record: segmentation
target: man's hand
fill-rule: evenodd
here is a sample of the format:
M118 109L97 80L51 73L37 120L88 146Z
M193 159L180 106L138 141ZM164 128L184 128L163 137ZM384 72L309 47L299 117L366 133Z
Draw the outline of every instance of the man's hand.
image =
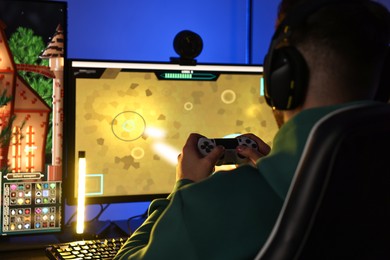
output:
M178 163L176 169L176 180L187 179L197 182L202 180L208 177L213 171L217 161L221 157L224 152L224 148L219 146L212 150L207 156L203 157L198 150L197 144L199 139L204 136L194 133L189 136L186 143L183 148L182 153L178 157Z
M265 143L265 142L255 135L253 134L246 134L242 135L245 136L251 139L257 143L258 147L258 149L256 150L246 146L241 145L237 147L237 152L241 155L246 157L247 158L255 165L257 160L262 157L268 154L271 150L270 146Z

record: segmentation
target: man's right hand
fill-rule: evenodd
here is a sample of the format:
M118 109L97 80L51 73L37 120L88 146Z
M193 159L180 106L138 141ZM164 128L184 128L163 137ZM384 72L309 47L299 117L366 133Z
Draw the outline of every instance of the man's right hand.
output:
M248 133L250 134L246 134L242 135L245 136L251 139L257 143L258 147L258 149L253 149L249 147L242 145L241 145L237 147L237 151L240 155L244 156L249 159L252 164L255 165L257 160L262 157L263 157L268 154L271 150L270 146L265 143L265 142L255 135Z

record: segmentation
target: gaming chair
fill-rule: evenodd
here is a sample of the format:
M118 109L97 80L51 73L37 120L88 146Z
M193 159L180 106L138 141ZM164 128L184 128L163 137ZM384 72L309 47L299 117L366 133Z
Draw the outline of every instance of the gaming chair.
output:
M390 140L390 105L378 102L377 104L344 108L326 116L315 125L311 132L284 204L278 219L267 241L255 259L259 260L322 259L390 259L390 162L389 158Z
M388 50L382 73L382 79L376 98L378 102L339 109L321 119L312 129L293 179L284 204L274 227L268 239L256 257L255 260L284 260L297 259L302 260L373 259L390 259L390 122L390 105L385 103L389 100L390 90L390 54ZM308 80L307 67L303 58L297 50L290 46L281 50L276 48L284 33L280 27L276 32L265 60L266 99L268 104L280 110L292 109L300 104ZM323 1L314 7L303 10L297 23L324 5ZM283 27L292 21L291 28L294 28L295 20L287 20L281 26ZM293 91L291 88L292 80L295 85ZM338 1L324 1L334 3Z

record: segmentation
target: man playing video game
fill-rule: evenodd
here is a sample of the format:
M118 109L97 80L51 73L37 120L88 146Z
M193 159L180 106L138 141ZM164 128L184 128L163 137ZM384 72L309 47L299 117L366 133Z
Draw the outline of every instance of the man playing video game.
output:
M294 16L296 7L301 8L318 1L302 0L283 0L280 6L278 18L281 23L277 31L286 40L273 40L270 50L265 61L265 77L268 90L266 96L270 105L277 108L284 122L274 139L272 150L258 137L252 134L245 135L256 142L258 146L257 150L242 146L237 146L237 152L250 159L251 164L242 165L233 170L212 173L217 161L224 152L224 147L218 146L205 156L198 151L198 141L202 136L198 134L190 135L178 159L176 174L177 182L172 193L165 199L159 199L152 202L149 209L149 217L144 223L129 239L115 258L118 259L253 259L266 240L280 211L310 130L317 121L325 115L339 108L356 104L376 102L375 97L381 76L382 67L389 47L389 13L386 8L367 0L345 1L341 0L315 9L298 25L290 28L283 22L300 18L301 14ZM284 103L272 96L281 94L269 88L280 87L268 73L272 74L280 64L290 59L290 49L284 47L292 47L303 57L298 57L298 64L292 63L293 70L298 69L304 74L301 93L289 99ZM283 57L275 64L268 59Z

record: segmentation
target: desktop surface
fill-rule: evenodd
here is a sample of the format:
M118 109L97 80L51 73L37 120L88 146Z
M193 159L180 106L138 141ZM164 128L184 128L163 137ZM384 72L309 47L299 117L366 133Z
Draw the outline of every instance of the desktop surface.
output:
M123 242L130 235L131 231L137 229L145 219L145 216L140 216L136 218L132 217L130 220L114 221L104 221L108 223L104 231L98 234L90 234L86 233L83 235L76 235L74 231L75 229L74 225L65 226L67 227L61 233L51 234L47 234L36 236L6 236L0 237L0 259L15 260L30 260L49 259L48 254L46 251L49 247L69 244L78 241L86 241L90 240L101 241L112 241L112 237L117 240L122 239Z
M32 236L28 236L20 237L22 236L4 237L0 237L0 259L14 260L27 260L32 259L36 260L41 259L47 259L47 256L45 254L45 249L48 244L53 243L59 243L60 241L58 237L54 233L49 235L43 235L38 237Z
M40 248L38 249L18 250L2 252L0 252L0 257L1 259L14 260L47 260L48 258L45 253L45 252L44 248Z

